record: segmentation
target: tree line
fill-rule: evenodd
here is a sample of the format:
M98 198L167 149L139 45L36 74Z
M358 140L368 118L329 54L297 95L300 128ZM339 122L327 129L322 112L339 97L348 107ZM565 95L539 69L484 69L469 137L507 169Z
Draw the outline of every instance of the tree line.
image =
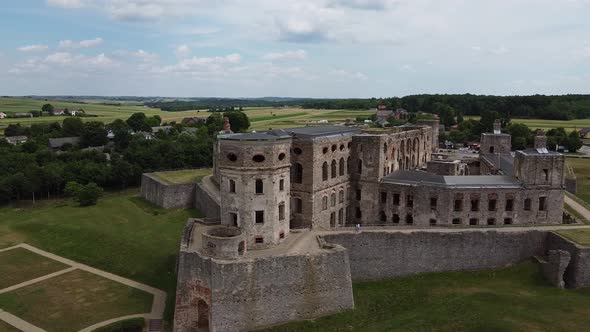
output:
M213 113L205 121L189 125L172 122L163 124L170 126L169 130L153 133L154 139L149 139L135 133L146 130L155 124L160 125L159 117L147 117L142 113L136 113L125 121L120 119L106 125L97 121L83 122L78 118L65 118L62 123L35 124L30 127L11 125L7 130L7 135L19 134L28 136L28 141L18 145L12 145L0 139L0 203L6 203L13 200L47 198L62 196L69 182L69 194L88 195L89 190L94 192L94 184L100 188L117 189L139 185L142 173L173 169L211 167L215 135L223 128L223 115L242 119L241 125L237 120L235 130L246 130L249 123L245 114L237 114ZM48 138L66 137L77 136L81 137L79 146L67 144L56 151L48 147ZM95 146L105 146L103 152L93 149L83 149ZM110 140L106 137L109 132L114 135ZM86 201L79 198L81 204Z

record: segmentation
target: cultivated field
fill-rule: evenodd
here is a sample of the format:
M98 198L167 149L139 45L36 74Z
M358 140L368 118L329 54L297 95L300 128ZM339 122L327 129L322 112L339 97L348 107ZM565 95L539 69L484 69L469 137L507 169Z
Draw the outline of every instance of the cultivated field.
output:
M34 110L40 110L43 104L50 103L56 108L65 109L77 109L82 108L90 115L96 115L96 117L83 117L83 121L98 121L109 123L117 119L127 119L135 112L142 112L149 116L159 115L163 122L180 121L185 117L207 117L211 114L203 110L197 110L178 112L166 112L156 109L132 105L114 106L91 103L85 104L56 101L50 100L46 101L27 98L0 98L0 112L11 114L18 112L28 112ZM292 108L268 108L248 108L244 110L250 118L252 130L265 130L277 128L297 127L316 124L320 120L327 120L331 123L342 122L349 118L353 119L359 116L367 116L372 114L368 111L336 110L323 110ZM14 118L0 119L0 133L10 123L19 123L24 126L39 123L62 122L65 116L45 116L36 118ZM84 102L106 102L108 101L88 100Z

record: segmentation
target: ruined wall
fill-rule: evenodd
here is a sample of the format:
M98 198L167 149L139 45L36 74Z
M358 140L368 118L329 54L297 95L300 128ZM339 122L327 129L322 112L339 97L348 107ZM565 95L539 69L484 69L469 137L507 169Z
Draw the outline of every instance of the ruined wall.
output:
M164 208L188 208L193 207L195 194L195 183L174 185L164 183L150 174L143 174L141 182L141 196L150 202Z
M174 331L193 331L199 325L203 327L206 320L209 324L210 331L237 331L252 330L289 321L315 318L354 308L349 260L346 250L339 246L331 246L314 253L308 254L242 259L232 261L212 259L198 252L189 250L189 242L192 237L190 223L186 227L179 258L177 292L174 323Z
M207 191L201 183L197 183L195 186L195 195L194 207L200 211L205 217L213 219L220 219L220 202L211 194Z
M484 231L434 232L425 231L413 232L363 232L359 234L345 233L335 233L322 236L326 242L339 244L348 249L352 276L352 281L382 279L428 272L471 270L499 268L524 261L536 255L544 255L547 232L532 230L522 231Z
M578 245L571 241L555 233L550 233L548 237L548 250L561 250L569 252L571 257L570 262L564 274L565 288L571 288L590 287L590 247L585 247Z

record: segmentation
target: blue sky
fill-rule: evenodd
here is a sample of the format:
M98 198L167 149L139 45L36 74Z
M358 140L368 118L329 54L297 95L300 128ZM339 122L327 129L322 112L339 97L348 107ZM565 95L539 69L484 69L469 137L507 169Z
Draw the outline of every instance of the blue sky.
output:
M590 0L279 0L6 0L0 8L0 28L3 36L0 48L0 95L109 95L246 97L269 96L311 97L383 97L422 93L468 93L496 95L590 93Z

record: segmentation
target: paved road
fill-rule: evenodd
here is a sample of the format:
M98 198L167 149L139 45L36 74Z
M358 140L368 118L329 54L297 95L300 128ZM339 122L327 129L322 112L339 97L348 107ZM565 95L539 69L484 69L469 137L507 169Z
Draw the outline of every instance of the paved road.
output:
M564 201L564 202L585 218L585 219L590 221L590 211L588 211L585 207L566 195L565 194Z

